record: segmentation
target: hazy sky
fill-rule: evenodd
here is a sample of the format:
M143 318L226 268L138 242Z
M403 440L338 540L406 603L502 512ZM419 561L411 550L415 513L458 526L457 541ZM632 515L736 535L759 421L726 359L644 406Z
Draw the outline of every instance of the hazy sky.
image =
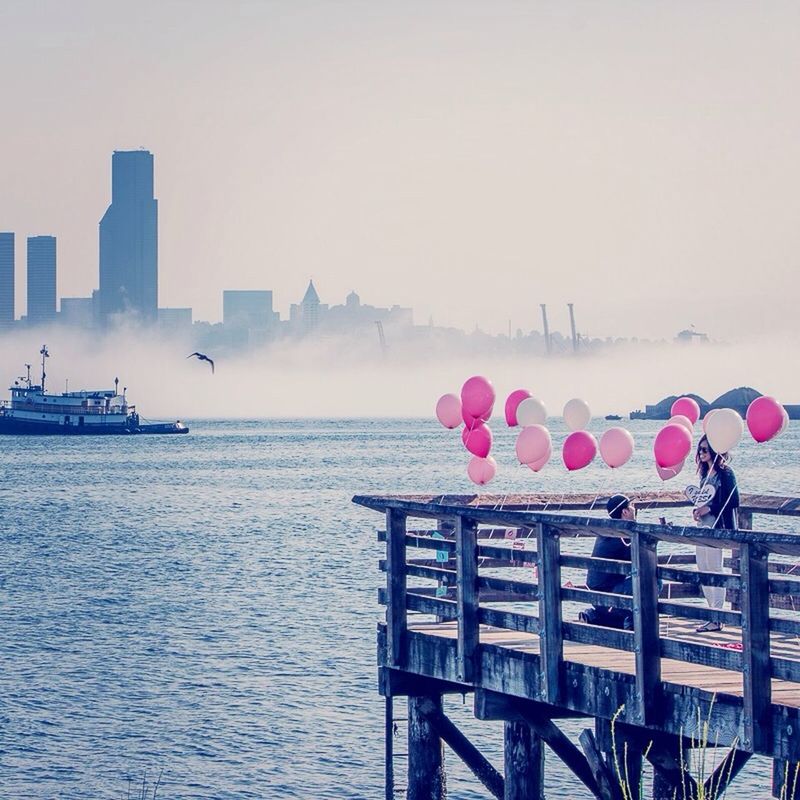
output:
M413 305L417 321L496 331L539 327L538 303L550 303L552 327L566 329L565 302L575 301L579 330L590 335L669 336L690 323L718 338L742 338L757 330L798 335L796 312L800 250L800 5L793 2L378 2L142 2L1 0L0 5L0 229L17 231L18 313L24 310L24 237L45 232L59 236L59 294L86 295L97 286L97 224L109 201L111 151L143 146L154 152L160 215L160 305L193 305L196 319L220 320L223 288L270 288L284 317L312 275L323 302L340 303L353 287L367 303Z

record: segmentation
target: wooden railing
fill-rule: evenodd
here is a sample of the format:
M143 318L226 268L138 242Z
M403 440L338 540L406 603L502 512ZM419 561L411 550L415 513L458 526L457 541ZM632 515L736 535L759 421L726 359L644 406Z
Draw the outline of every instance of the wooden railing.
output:
M539 645L539 684L532 699L554 705L561 705L566 642L578 642L635 654L635 702L625 710L624 722L640 725L659 725L662 659L740 672L743 703L741 749L770 754L772 678L800 684L800 566L800 537L790 533L744 530L733 531L625 522L594 516L490 508L421 499L357 497L353 501L386 513L386 589L380 595L387 608L387 651L389 668L407 669L409 615L422 614L457 623L457 681L480 686L479 627L485 625L536 635ZM698 635L695 641L663 635L659 624L668 618L718 622L741 629L741 647L717 647ZM718 586L739 592L739 610L714 610L703 604L665 598L662 584L687 587ZM584 570L591 566L632 578L632 596L593 591L562 581L562 570ZM738 552L740 574L698 572L687 563L691 558L679 548L701 544ZM631 561L609 561L574 552L576 536L621 536L631 540ZM633 618L633 631L583 624L575 617L581 603L629 610ZM768 501L744 506L751 513L799 516L798 505ZM770 653L770 634L798 637L796 652L785 642L780 655ZM423 530L409 528L408 518L437 519L437 527ZM678 545L665 564L665 547ZM771 613L771 607L781 606L781 613Z

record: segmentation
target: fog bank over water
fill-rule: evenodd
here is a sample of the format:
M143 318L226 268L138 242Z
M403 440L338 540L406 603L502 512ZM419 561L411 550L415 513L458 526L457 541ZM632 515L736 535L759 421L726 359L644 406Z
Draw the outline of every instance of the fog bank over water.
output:
M588 401L596 417L615 412L622 415L670 394L696 392L710 401L731 388L748 385L785 403L800 403L800 372L794 368L800 338L755 339L745 344L716 344L681 346L672 344L618 345L594 354L548 358L533 356L456 352L429 342L392 347L384 357L371 340L332 338L312 343L284 342L252 351L232 354L207 352L217 362L215 375L207 364L185 357L195 349L188 341L169 333L125 330L100 335L40 329L7 335L0 339L0 379L6 387L25 372L23 364L32 363L32 375L38 384L40 372L39 348L46 341L52 357L47 362L47 388L54 393L64 391L68 379L69 390L111 388L116 376L144 418L389 417L432 417L436 398L447 391L458 392L465 378L480 372L492 380L498 393L497 414L507 393L516 388L527 388L544 401L551 415L558 416L566 400L579 395Z

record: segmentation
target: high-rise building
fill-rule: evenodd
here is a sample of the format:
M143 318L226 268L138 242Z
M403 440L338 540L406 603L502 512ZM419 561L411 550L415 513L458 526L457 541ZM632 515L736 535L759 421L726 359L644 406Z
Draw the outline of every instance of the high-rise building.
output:
M100 320L105 323L115 314L132 314L143 322L156 323L158 312L158 245L157 240L158 202L154 197L154 176L153 155L148 150L133 151L114 151L112 158L112 200L100 223L99 244L100 259L99 306Z
M56 317L57 300L56 279L56 238L52 236L36 236L27 238L27 323L36 324L53 322Z
M277 315L273 310L273 295L271 290L223 290L223 322L225 326L243 328L269 328L277 323Z
M7 327L13 324L15 317L15 234L11 232L0 232L0 327Z

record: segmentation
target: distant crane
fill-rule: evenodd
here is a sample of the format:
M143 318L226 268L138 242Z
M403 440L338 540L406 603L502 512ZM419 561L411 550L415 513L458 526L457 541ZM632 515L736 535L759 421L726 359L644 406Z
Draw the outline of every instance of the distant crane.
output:
M543 330L547 355L551 355L551 341L547 317L546 304L540 304L543 323Z
M574 312L574 308L572 303L568 303L568 305L570 320L571 332L573 348L573 352L578 352L578 337L576 333L576 329Z
M377 327L379 338L380 345L382 354L385 356L387 352L388 348L383 327L382 321L378 320L375 323Z

